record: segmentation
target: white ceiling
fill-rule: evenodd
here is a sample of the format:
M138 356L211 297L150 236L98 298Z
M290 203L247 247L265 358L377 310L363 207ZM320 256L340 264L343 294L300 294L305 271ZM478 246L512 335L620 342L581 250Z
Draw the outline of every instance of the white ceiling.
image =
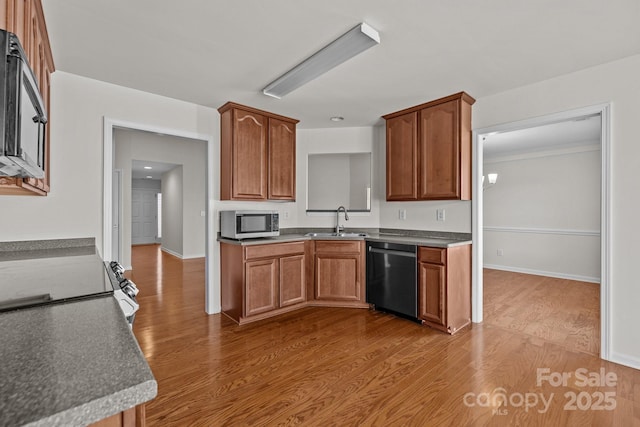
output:
M158 162L154 162L143 160L132 160L132 179L152 179L161 180L162 174L173 169L174 168L179 165L175 164ZM153 169L145 169L145 165L146 167L150 167Z
M406 0L399 2L384 0L249 0L233 1L211 0L42 0L57 70L63 71L215 108L230 100L299 119L301 128L366 126L379 123L381 115L464 90L477 99L509 89L640 53L640 0L548 0L526 1L500 0ZM279 100L262 95L261 89L281 74L363 20L380 32L381 43ZM330 116L345 116L342 123L330 122Z
M494 158L525 153L548 151L586 145L600 144L601 134L601 118L599 114L561 122L519 130L488 135L483 141L483 155L486 161Z

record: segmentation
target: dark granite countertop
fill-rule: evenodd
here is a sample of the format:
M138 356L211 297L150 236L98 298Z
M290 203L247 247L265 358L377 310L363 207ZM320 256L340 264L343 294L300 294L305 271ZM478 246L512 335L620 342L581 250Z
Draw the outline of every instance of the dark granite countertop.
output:
M0 334L2 341L0 348L0 426L83 426L100 420L150 400L157 395L157 384L143 355L115 299L111 295L97 298L25 309L0 314Z
M48 258L96 254L95 238L75 238L73 239L61 239L22 241L0 242L0 261L31 259Z
M438 232L406 230L386 229L348 229L347 232L362 232L367 234L367 236L351 236L347 237L327 236L306 236L305 234L312 232L330 232L333 230L327 229L283 229L280 236L272 237L237 240L218 237L218 241L226 243L242 245L251 245L280 243L304 240L365 240L395 243L412 244L420 246L424 246L446 248L455 246L472 244L470 233L460 233Z
M157 383L115 298L108 293L89 298L14 310L0 313L0 426L85 426L153 399L157 393ZM41 274L42 264L62 265L80 259L97 257L100 267L102 263L96 250L94 237L27 241L0 242L0 266L4 267L3 274L10 278L13 267L32 266L34 274ZM58 273L57 282L72 279L56 270L50 270Z

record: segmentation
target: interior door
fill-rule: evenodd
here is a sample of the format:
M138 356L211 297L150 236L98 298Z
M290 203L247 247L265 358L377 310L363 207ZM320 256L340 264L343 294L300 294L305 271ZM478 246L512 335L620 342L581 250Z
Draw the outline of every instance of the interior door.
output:
M139 189L132 189L132 226L131 230L132 234L131 239L131 244L148 244L157 243L157 190Z

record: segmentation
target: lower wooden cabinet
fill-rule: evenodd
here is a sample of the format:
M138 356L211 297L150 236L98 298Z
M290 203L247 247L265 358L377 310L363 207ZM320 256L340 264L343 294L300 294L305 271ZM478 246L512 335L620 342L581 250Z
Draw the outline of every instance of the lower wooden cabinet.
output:
M306 253L305 246L308 242L294 242L244 246L235 244L220 243L222 312L240 324L261 319L295 309L298 305L307 302L306 268Z
M279 306L284 307L301 303L306 301L306 281L305 260L306 256L303 254L301 255L294 255L280 258L279 279L280 288L279 291Z
M365 302L365 243L361 240L307 240L294 242L248 245L220 242L221 303L223 313L240 324L259 320L307 306L367 308L370 306Z
M250 316L277 309L278 308L279 260L278 258L264 260L248 261L245 265L245 290L246 294L245 303L245 315Z
M365 302L365 260L364 241L357 241L317 240L315 244L315 296L314 305L321 305L326 302L333 306L353 306L364 307L368 306Z
M452 334L470 323L471 317L471 245L463 245L446 248L418 247L418 315L424 324L443 331Z
M89 425L91 427L145 427L145 405L141 404L133 408L126 410L97 422Z

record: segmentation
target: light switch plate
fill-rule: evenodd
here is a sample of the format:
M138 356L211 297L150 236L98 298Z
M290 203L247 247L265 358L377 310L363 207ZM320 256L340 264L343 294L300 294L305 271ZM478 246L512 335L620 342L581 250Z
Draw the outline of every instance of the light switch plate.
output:
M437 209L436 211L437 217L437 221L445 221L445 209Z

